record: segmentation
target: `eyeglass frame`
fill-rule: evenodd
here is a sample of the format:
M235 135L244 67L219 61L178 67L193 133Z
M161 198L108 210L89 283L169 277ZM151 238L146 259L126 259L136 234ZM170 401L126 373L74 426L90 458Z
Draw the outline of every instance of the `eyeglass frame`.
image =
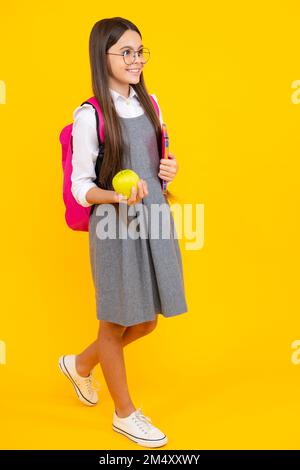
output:
M125 65L131 65L133 64L136 58L136 53L137 53L141 50L146 49L149 53L149 58L144 64L148 62L150 58L150 51L149 49L144 47L135 51L131 48L129 47L122 53L121 54L113 53L106 52L106 54L112 55L116 55L123 56L123 58ZM130 50L133 51L134 55L133 62L132 62L129 64L128 64L125 62L125 58L124 54L126 51L126 50Z

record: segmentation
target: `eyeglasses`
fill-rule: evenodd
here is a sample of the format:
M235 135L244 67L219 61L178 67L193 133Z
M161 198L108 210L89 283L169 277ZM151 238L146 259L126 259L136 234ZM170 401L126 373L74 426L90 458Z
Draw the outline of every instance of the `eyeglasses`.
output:
M121 54L112 53L106 52L106 54L123 56L123 59L126 65L130 65L134 62L136 54L138 54L138 57L142 59L142 63L146 63L149 60L150 56L150 50L147 48L143 48L137 51L128 48Z

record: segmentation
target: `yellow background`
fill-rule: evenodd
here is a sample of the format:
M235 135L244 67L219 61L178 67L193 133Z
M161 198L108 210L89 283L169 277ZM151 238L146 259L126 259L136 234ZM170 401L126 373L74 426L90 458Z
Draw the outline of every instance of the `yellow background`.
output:
M58 370L57 359L61 354L78 353L95 339L98 326L88 254L88 234L74 232L65 225L62 195L61 149L58 138L60 129L72 121L72 111L91 94L88 48L88 37L94 23L104 17L122 16L134 22L142 32L143 42L151 51L151 58L144 71L148 91L157 95L169 130L171 150L178 159L180 170L170 188L188 203L205 205L204 248L187 252L184 239L180 240L189 312L169 319L159 316L159 327L151 334L126 347L127 374L133 401L170 437L166 449L299 449L299 402L300 364L292 359L292 342L300 337L299 298L299 131L300 105L291 84L300 78L299 61L299 31L300 7L298 2L185 2L184 8L171 2L154 1L150 4L115 2L54 2L46 4L39 2L2 2L0 20L1 59L0 78L6 85L6 104L0 105L1 203L1 254L2 280L0 338L6 345L6 365L0 364L1 448L16 449L134 449L141 448L111 429L113 405L99 365L95 373L102 386L98 407L88 408L78 402L71 386Z

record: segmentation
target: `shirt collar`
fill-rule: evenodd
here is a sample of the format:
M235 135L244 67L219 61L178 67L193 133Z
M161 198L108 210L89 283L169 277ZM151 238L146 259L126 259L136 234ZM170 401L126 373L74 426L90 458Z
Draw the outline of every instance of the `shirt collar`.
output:
M109 89L114 102L115 102L118 100L125 100L125 101L129 100L133 97L135 96L138 99L137 93L131 85L129 85L130 91L129 97L127 98L126 98L118 92L110 88Z

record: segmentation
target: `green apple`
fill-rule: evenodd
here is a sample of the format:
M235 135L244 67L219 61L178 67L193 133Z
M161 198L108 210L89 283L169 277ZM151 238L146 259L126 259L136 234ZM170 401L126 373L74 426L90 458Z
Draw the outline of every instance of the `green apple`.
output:
M132 186L134 186L136 190L137 193L138 191L138 182L140 179L139 175L137 173L130 169L125 169L120 171L113 177L112 182L113 187L116 192L123 195L128 198L130 198L132 189Z

